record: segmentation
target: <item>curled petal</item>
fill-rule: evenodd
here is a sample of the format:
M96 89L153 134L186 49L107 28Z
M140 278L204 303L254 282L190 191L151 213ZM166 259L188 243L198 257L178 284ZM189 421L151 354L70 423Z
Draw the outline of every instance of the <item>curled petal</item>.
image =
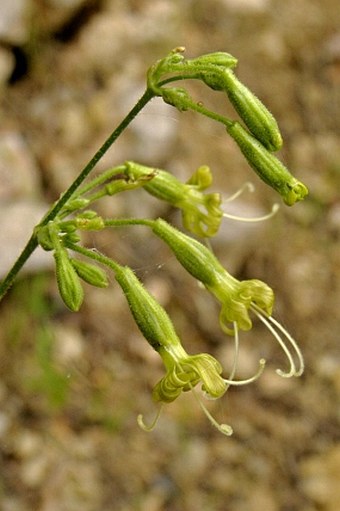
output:
M172 402L180 395L182 391L187 391L191 390L200 382L202 382L202 388L210 397L215 398L221 397L225 392L227 387L221 375L222 371L222 366L215 358L208 354L199 354L197 355L183 357L180 361L176 362L167 373L156 385L153 390L153 397L154 401Z
M245 217L241 217L237 215L233 215L228 213L223 213L223 217L233 220L240 221L248 223L252 223L261 222L267 220L271 218L276 214L280 207L278 203L275 203L272 207L271 211L268 213L264 215L257 217L251 217L249 218Z
M222 370L222 366L215 358L208 354L200 354L189 357L189 361L184 363L189 367L196 372L202 382L202 388L211 398L219 398L226 392L226 386L221 376Z
M268 285L261 281L257 279L252 279L250 280L240 282L240 287L239 298L243 300L248 309L252 303L256 304L259 308L266 312L269 317L271 315L274 303L274 292Z
M212 175L212 174L209 167L205 165L203 165L199 167L189 179L186 184L189 185L195 186L197 190L203 191L204 190L211 186L213 180Z
M178 373L178 367L174 366L173 368L169 370L165 376L157 383L153 390L152 395L153 399L158 402L159 401L168 403L173 401L181 394L185 387L193 376L192 374L185 374L183 371L180 376Z
M186 185L188 189L184 198L175 204L177 207L181 208L184 227L191 232L201 237L212 237L217 233L220 226L223 215L223 213L220 207L221 201L221 197L219 193L205 194Z
M222 304L221 310L219 318L220 325L222 330L229 335L234 335L235 330L227 325L234 323L238 324L238 328L244 331L249 331L252 327L252 322L249 316L247 305L239 300L232 299L228 300L225 300Z
M261 358L259 362L259 368L257 372L252 377L242 380L224 379L225 383L229 385L238 386L246 385L255 381L261 376L264 370L266 362L265 359Z

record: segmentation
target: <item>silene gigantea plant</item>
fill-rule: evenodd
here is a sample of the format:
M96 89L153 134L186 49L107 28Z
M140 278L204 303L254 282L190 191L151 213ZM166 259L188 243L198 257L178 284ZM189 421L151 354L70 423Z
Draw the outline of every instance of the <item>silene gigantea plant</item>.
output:
M149 167L130 161L105 171L95 178L84 182L97 163L145 105L155 97L159 97L182 112L190 110L221 123L237 145L251 167L261 179L279 193L286 205L291 206L304 199L308 192L306 186L294 177L274 154L282 145L282 138L276 120L262 103L234 74L238 59L227 53L215 52L192 59L184 59L184 47L179 47L151 66L147 73L146 90L139 100L69 187L35 228L25 248L0 285L0 299L7 292L25 262L39 245L53 254L58 288L62 300L71 311L79 311L84 298L82 280L96 287L109 287L107 272L112 272L125 297L136 324L147 341L160 356L164 364L165 374L153 389L152 398L159 404L172 402L184 392L191 391L209 420L218 430L227 435L233 432L228 424L220 424L212 417L195 389L198 384L207 398L220 399L231 385L244 385L255 381L263 371L266 360L260 359L257 373L245 380L236 380L240 331L250 331L253 318L259 319L270 331L283 350L288 360L288 370L276 369L279 375L286 378L301 375L304 368L303 357L295 340L273 316L274 292L265 282L255 279L241 281L228 273L205 242L217 234L224 215L222 198L219 193L207 191L212 183L212 174L207 166L199 167L185 184L167 171ZM221 363L208 353L188 354L167 313L128 266L124 266L96 250L81 245L81 231L97 231L131 225L146 226L169 247L181 266L220 303L219 321L222 331L234 338L235 353L231 373L225 378ZM92 206L102 198L132 191L140 187L161 201L165 201L181 211L185 234L162 219L128 218L102 218ZM201 81L212 90L222 92L238 114L240 121L228 118L217 112L207 109L202 102L193 99L186 88L171 84L191 79ZM154 428L161 409L160 405L157 416L151 425L146 425L141 414L138 418L139 425L146 430ZM276 203L271 213L257 220L270 217L278 209Z

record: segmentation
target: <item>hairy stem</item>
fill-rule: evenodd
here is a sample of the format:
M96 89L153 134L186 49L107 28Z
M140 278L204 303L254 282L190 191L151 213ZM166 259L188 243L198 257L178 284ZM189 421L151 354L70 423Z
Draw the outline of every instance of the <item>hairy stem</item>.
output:
M188 98L187 102L183 97L182 100L182 105L185 109L189 109L201 114L218 122L222 124L227 127L230 127L234 122L226 117L221 115L206 108L204 106L201 102L195 102ZM161 88L162 86L175 81L179 81L189 79L196 79L201 80L200 74L196 75L193 74L183 75L172 77L165 79L157 84L158 92L161 96Z
M119 227L124 226L139 225L151 227L155 224L155 220L146 219L130 218L124 219L126 218L122 218L120 219L106 219L105 218L104 223L106 227Z
M110 258L101 253L97 250L93 250L86 248L82 246L71 243L67 243L67 248L83 255L95 261L108 267L113 271L117 270L121 266L114 261Z

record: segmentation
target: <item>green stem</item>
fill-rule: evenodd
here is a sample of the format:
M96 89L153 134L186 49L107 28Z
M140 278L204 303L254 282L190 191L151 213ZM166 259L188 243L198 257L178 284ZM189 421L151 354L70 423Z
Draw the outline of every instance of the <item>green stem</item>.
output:
M220 123L227 127L231 127L234 123L235 122L223 116L204 107L201 103L189 102L188 102L187 107L188 105L188 108L199 113Z
M67 248L74 251L79 253L95 261L110 267L111 270L115 271L120 268L120 265L108 257L98 251L97 249L93 250L83 247L83 246L68 242L67 244ZM136 225L141 225L149 227L153 226L155 222L154 220L146 219L108 219L103 221L106 227L116 227Z
M118 270L121 266L110 258L96 250L92 250L72 243L68 243L67 248L93 260L110 268L114 272Z
M98 176L85 185L79 189L77 191L74 195L74 197L78 197L83 195L87 193L97 187L110 180L115 176L123 173L126 169L126 165L120 165L103 172Z
M107 227L118 227L136 225L141 225L149 227L151 227L154 225L155 221L154 220L129 218L127 219L105 219L103 224Z
M153 97L153 93L147 89L143 95L123 120L107 139L84 168L79 175L57 202L49 212L40 225L46 225L49 221L54 219L58 213L85 179L99 161L119 136L127 127L140 111Z
M90 195L85 198L89 201L88 202L86 206L87 207L94 202L107 195L107 190L106 192L105 188L103 188L99 190L91 195Z
M111 134L69 187L52 207L38 225L40 227L55 219L57 215L77 190L99 161L104 155L115 141L140 111L158 92L147 89L135 105L119 125ZM38 245L37 236L33 233L22 252L6 276L0 284L0 301L11 286L17 274ZM187 101L184 106L203 115L219 122L228 127L234 122L228 119L223 116L209 110L200 103L196 103L192 101ZM199 79L199 74L185 74L178 76L171 77L162 81L157 84L157 88L161 96L161 86L174 81L178 81L190 78ZM111 224L116 226L121 225L151 225L144 221L137 221L121 220ZM81 191L83 193L102 183L107 177L104 172L104 177L100 176L89 185L84 187ZM96 194L93 199L97 198Z
M5 278L1 281L0 286L0 301L6 293L11 286L17 274L21 269L29 257L37 247L38 245L37 239L35 233L33 233L28 241L26 245L12 267L9 271Z
M83 169L79 175L48 212L39 224L39 227L46 225L50 221L54 220L62 208L67 202L89 174L115 141L150 100L155 96L151 90L147 89L135 105L123 120L111 134ZM14 264L0 284L0 301L11 286L16 276L30 256L38 246L37 238L34 231L22 252Z
M218 122L223 124L224 126L229 127L233 125L235 122L223 116L204 107L202 103L196 102L190 100L186 101L183 98L183 107L186 109L190 109L199 113ZM162 96L162 86L172 82L177 81L189 79L201 79L200 74L194 75L187 75L183 74L183 75L168 78L157 84L156 90L158 95Z

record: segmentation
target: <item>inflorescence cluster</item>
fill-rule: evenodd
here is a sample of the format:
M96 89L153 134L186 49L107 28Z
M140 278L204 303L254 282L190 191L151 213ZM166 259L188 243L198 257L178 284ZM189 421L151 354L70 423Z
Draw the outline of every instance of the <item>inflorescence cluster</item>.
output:
M112 271L125 296L134 319L145 338L161 357L165 367L165 375L154 387L152 396L157 403L173 402L183 392L192 391L209 419L219 430L228 435L232 432L231 426L218 424L208 411L194 389L200 383L205 396L219 399L231 385L244 385L257 379L264 369L265 361L261 359L256 374L245 380L235 379L240 331L249 331L252 327L252 318L257 318L265 324L283 349L288 359L288 371L276 370L283 377L300 376L303 371L303 358L295 340L273 317L274 292L266 283L256 279L240 281L228 273L203 240L216 235L224 216L222 196L217 192L206 192L212 183L212 175L208 166L201 166L185 184L168 172L130 161L106 171L85 184L79 183L64 201L60 201L35 229L34 241L44 249L53 253L59 292L66 306L73 311L79 311L84 297L81 280L98 287L107 287L109 283L106 270ZM147 99L158 96L181 111L192 110L223 124L227 132L234 140L250 165L262 180L279 193L287 205L292 205L306 196L308 191L305 185L296 179L273 153L282 147L282 138L274 117L261 102L233 73L238 61L232 56L223 52L212 53L193 59L185 59L180 46L152 66L147 73ZM235 357L232 371L228 378L224 377L222 365L212 355L205 353L191 355L186 352L166 311L148 291L130 268L122 265L96 250L92 250L81 245L80 231L93 231L131 225L142 225L147 227L168 246L182 267L208 291L220 304L219 324L225 333L234 337ZM103 197L134 190L142 187L147 193L180 209L186 234L162 219L128 218L102 218L91 206ZM184 87L173 86L172 82L189 79L200 80L210 88L224 93L242 121L233 120L205 108L202 103L195 101ZM140 415L137 422L145 429L152 429L145 425ZM267 218L277 210L276 204Z

